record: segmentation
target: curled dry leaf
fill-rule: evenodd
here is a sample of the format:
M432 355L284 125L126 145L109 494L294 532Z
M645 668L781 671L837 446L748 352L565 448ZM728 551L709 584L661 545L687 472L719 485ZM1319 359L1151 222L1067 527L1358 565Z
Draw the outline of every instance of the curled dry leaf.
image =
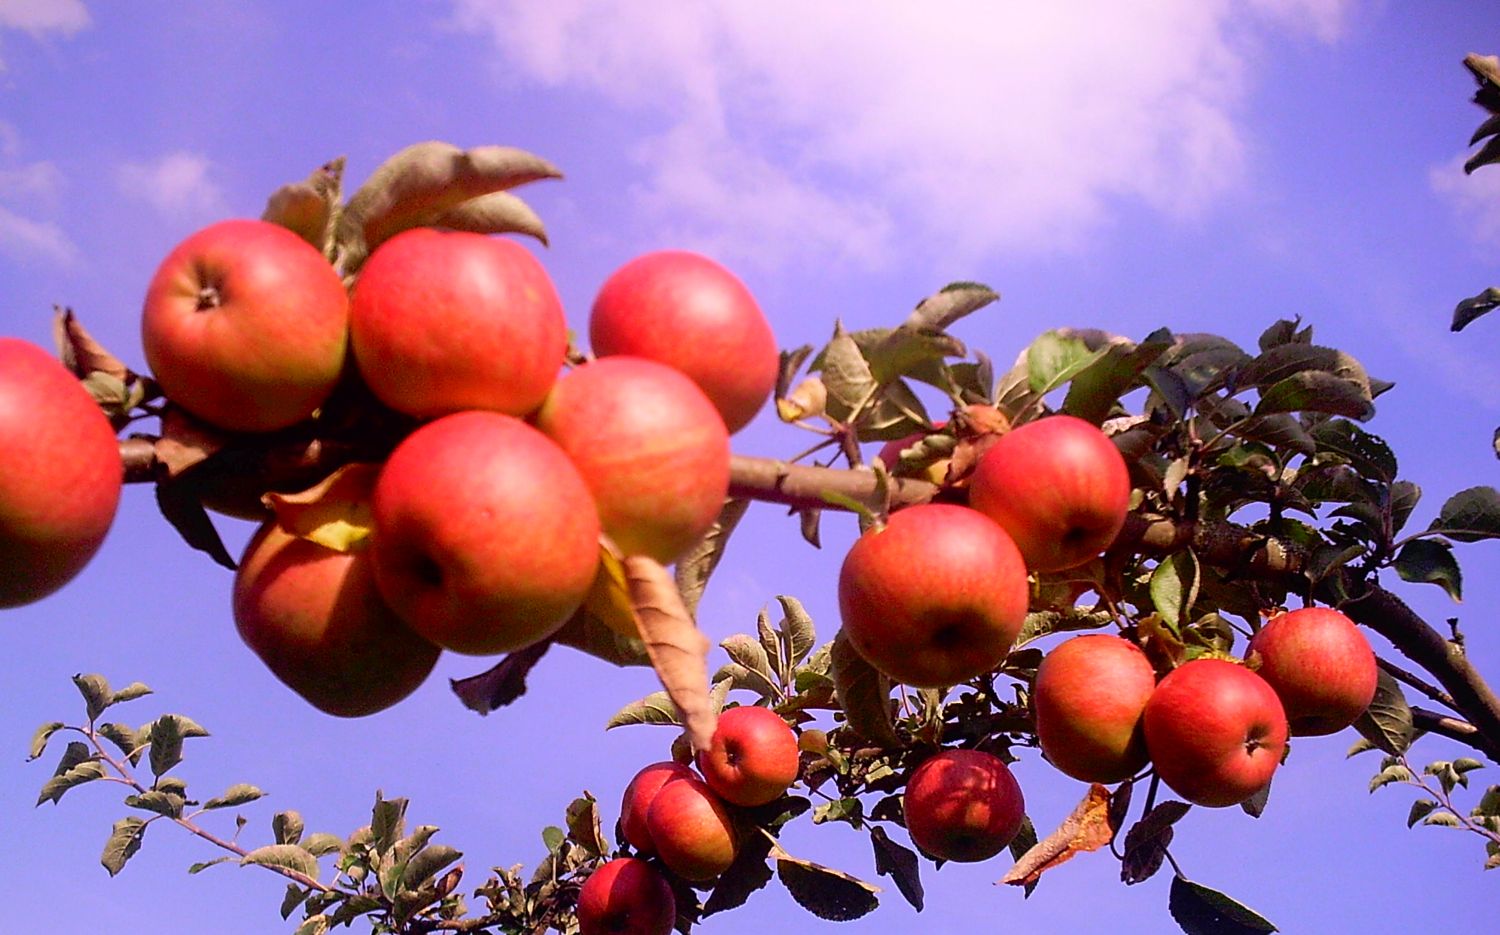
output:
M330 230L330 224L342 199L341 182L346 160L341 156L315 169L306 180L282 186L270 196L261 216L263 220L286 227L320 251L324 251Z
M1110 821L1110 792L1105 786L1096 783L1091 785L1085 797L1060 827L1025 853L1000 882L1013 885L1029 885L1035 883L1043 873L1067 861L1077 854L1099 850L1109 844L1118 829Z
M81 324L71 309L54 306L53 332L60 358L65 367L81 379L95 372L105 373L123 382L129 379L132 374L126 365L95 340Z
M161 433L153 445L156 464L164 470L168 479L175 479L228 444L229 436L194 418L177 407L168 407L161 419Z
M293 494L267 493L263 499L273 511L281 528L292 534L315 542L335 551L346 553L364 546L372 530L373 522L370 501L381 465L368 463L355 463L343 466L309 489Z
M475 197L435 217L430 226L484 234L519 233L533 237L543 244L549 244L543 221L526 202L511 193L501 191Z
M822 415L826 406L828 394L827 389L822 380L815 376L809 376L800 382L792 391L782 398L778 398L776 403L778 415L784 422L793 422Z
M660 563L646 556L629 556L623 564L638 628L658 677L680 713L690 742L696 751L708 748L717 721L717 711L710 697L707 663L710 642L698 629L687 609L671 575Z

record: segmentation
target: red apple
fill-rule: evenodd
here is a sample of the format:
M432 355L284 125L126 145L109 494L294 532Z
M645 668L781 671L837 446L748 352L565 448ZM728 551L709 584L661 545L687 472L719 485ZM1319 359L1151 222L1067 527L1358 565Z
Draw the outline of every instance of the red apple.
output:
M379 246L362 267L353 291L350 314L352 347L358 369L375 396L395 410L425 418L471 409L486 409L522 417L541 404L557 377L567 349L566 325L560 299L542 264L521 243L469 232L416 228L402 232Z
M205 421L230 431L261 432L283 428L307 418L326 400L340 378L346 358L349 315L347 294L338 274L320 252L290 230L268 222L244 219L223 221L199 231L180 243L163 261L147 289L142 318L142 341L148 366L167 397Z
M569 372L559 380L536 416L536 425L568 454L593 493L604 531L626 555L647 555L668 565L699 540L717 518L729 488L729 436L716 409L691 380L671 367L643 358L622 356L597 359Z
M1028 583L1022 557L1004 530L977 511L953 504L924 504L895 512L883 528L866 532L855 543L844 560L839 579L839 602L844 632L856 650L877 669L893 679L921 687L948 687L995 668L1004 660L1024 620L1028 603Z
M0 461L0 577L0 608L19 606L46 597L76 576L98 550L113 522L123 482L123 466L115 433L102 411L76 378L42 348L18 338L0 338L0 435L6 447Z
M273 521L262 526L247 546L235 578L232 606L238 634L277 678L323 712L342 717L359 717L382 710L410 695L430 675L440 650L407 627L381 598L376 588L367 549L340 552L286 532Z
M1032 696L1038 741L1048 760L1063 773L1086 782L1110 784L1127 779L1143 768L1148 761L1141 715L1156 685L1154 669L1141 649L1133 643L1111 634L1091 634L1071 638L1049 652L1039 667Z
M1334 733L1352 724L1369 705L1375 693L1378 675L1376 659L1368 641L1348 617L1330 608L1308 607L1279 615L1268 622L1252 638L1246 652L1260 655L1258 674L1272 686L1285 708L1293 735L1322 735Z
M626 787L622 800L621 827L625 839L640 853L650 855L655 853L655 847L650 837L647 818L652 801L664 785L675 780L698 778L688 766L672 761L664 761L651 764L641 769Z
M590 322L590 344L600 357L625 354L649 358L677 368L697 383L720 412L730 433L736 432L754 417L774 389L779 371L779 352L769 324L750 292L735 275L710 258L686 251L658 251L637 257L614 272L604 283L593 304Z
M732 818L719 798L703 781L694 778L666 782L655 795L647 814L648 833L660 858L673 872L689 881L706 881L718 876L732 864L736 854L737 842Z
M637 858L625 857L607 861L594 870L580 888L576 910L580 935L669 935L676 922L675 898L667 879L648 863Z
M471 411L447 416L419 428L398 445L381 471L373 497L373 556L376 581L384 598L415 631L440 646L470 655L515 651L550 635L578 608L593 583L598 563L600 526L591 494L567 456L538 430L513 417L493 412Z
M708 785L725 800L737 805L751 807L767 803L781 796L796 779L799 771L799 752L797 736L781 716L766 708L757 706L740 706L725 710L719 716L710 746L698 754L698 764Z
M979 862L998 854L1018 835L1026 812L1021 788L1004 762L991 754L972 750L945 750L925 761L911 774L904 796L904 815L913 843L935 858L960 862Z
M1266 681L1242 665L1216 658L1200 658L1185 663L1162 679L1145 706L1144 725L1147 747L1158 776L1189 803L1212 807L1224 807L1245 801L1269 783L1287 748L1288 722L1277 695Z
M1022 425L999 438L982 455L969 482L969 505L995 520L1011 535L1032 571L1058 571L1082 564L1108 547L1124 525L1132 486L1125 463L1116 446L1094 425L1076 417L1059 414Z

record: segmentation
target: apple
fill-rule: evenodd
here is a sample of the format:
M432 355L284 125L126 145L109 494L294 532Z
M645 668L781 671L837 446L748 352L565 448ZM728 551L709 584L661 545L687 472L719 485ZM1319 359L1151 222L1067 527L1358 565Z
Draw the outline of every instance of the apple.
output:
M1023 558L1004 530L979 512L959 505L926 503L895 512L883 528L869 530L854 543L843 562L837 589L844 633L861 656L890 678L920 687L948 687L993 669L1004 660L1024 621L1028 604L1028 583Z
M1156 686L1155 671L1143 651L1135 644L1112 634L1090 634L1071 638L1048 652L1038 669L1032 696L1038 741L1048 760L1062 772L1085 782L1111 784L1125 780L1141 770L1148 761L1142 722L1143 711Z
M1243 802L1268 785L1287 748L1288 723L1279 698L1266 681L1243 665L1217 658L1197 658L1182 665L1162 679L1146 704L1143 717L1147 747L1159 778L1187 802L1210 807L1225 807Z
M656 794L647 813L648 833L659 857L674 873L689 881L701 882L712 879L725 871L734 861L737 845L733 819L720 799L703 781L695 777L666 782Z
M413 228L382 243L362 266L351 297L350 330L353 354L360 373L375 396L391 408L424 419L468 409L485 409L523 417L541 404L556 379L568 347L562 304L546 271L532 253L516 241L461 231Z
M958 862L979 862L998 854L1018 835L1026 812L1022 790L1005 763L994 755L974 750L944 750L924 762L910 775L903 799L905 821L913 843L933 857Z
M697 383L719 411L731 434L750 422L775 388L779 370L779 351L771 327L749 290L735 275L710 258L687 251L669 250L647 253L626 263L608 277L594 300L589 326L591 346L599 357L627 354L652 359L680 370Z
M637 858L625 857L610 860L597 867L584 882L579 891L576 912L580 935L669 935L676 922L675 898L670 885L664 876L647 862Z
M664 785L675 780L698 778L688 766L672 761L664 761L651 764L641 769L626 787L622 800L621 819L621 831L626 841L643 855L655 854L655 847L650 836L647 820L651 803Z
M348 351L349 298L338 274L320 252L287 228L261 220L238 219L219 222L195 233L175 247L158 268L146 291L141 328L145 358L162 391L175 403L209 423L230 431L263 432L284 428L310 417L331 394L343 371Z
M381 598L376 587L367 547L343 553L290 533L272 521L263 525L249 542L234 579L232 613L240 636L277 678L318 709L339 717L359 717L383 710L411 694L431 674L440 650L407 627Z
M626 555L646 555L668 565L693 545L716 521L728 490L730 451L728 433L715 407L691 380L671 367L644 358L619 356L598 359L576 368L560 378L534 419L536 426L566 452L590 488L599 510L603 530Z
M1322 735L1334 733L1352 724L1369 705L1375 693L1378 676L1375 655L1366 638L1346 615L1330 608L1308 607L1275 616L1252 637L1246 655L1258 654L1260 662L1257 672L1275 690L1285 709L1293 735Z
M77 379L52 354L22 339L0 337L0 436L5 439L5 451L0 460L0 569L0 608L20 606L50 595L77 575L98 550L113 522L123 482L123 467L116 435L109 421Z
M765 804L781 796L797 778L799 767L799 749L797 736L782 717L769 709L757 706L738 706L721 712L709 747L698 754L698 764L707 784L723 799L736 805L750 807Z
M1022 425L1001 436L981 456L969 483L969 504L1004 527L1017 544L1032 572L1058 571L1080 565L1109 547L1123 526L1128 510L1131 486L1124 460L1115 445L1093 424L1073 416L1055 415Z
M379 473L372 501L373 524L372 555L376 582L383 597L414 630L435 644L465 654L494 654L523 648L554 633L582 602L593 583L598 563L600 530L597 510L585 483L562 450L533 427L510 415L476 410L446 416L418 428L397 446Z

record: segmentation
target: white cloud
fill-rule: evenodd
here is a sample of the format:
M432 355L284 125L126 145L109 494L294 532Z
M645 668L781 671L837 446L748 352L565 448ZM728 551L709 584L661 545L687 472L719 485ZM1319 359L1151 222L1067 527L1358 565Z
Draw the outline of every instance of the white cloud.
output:
M1470 175L1465 175L1462 168L1468 154L1462 154L1447 163L1429 169L1429 182L1434 192L1450 205L1467 228L1480 248L1491 249L1500 246L1500 166L1481 167Z
M59 226L53 223L33 220L15 213L0 204L0 251L23 260L39 257L69 265L78 259L80 252Z
M583 89L647 118L632 157L644 171L637 204L658 223L768 262L811 249L873 265L901 243L923 242L959 259L1004 251L1044 252L1081 246L1125 200L1180 218L1200 212L1244 179L1245 145L1233 117L1250 81L1239 41L1247 26L1295 30L1330 41L1340 33L1350 0L1257 0L1250 8L1224 0L1165 0L1127 4L1098 0L1051 3L950 2L940 7L869 0L851 17L848 6L791 2L662 4L647 9L629 0L453 0L459 26L492 38L511 74L546 85Z
M91 25L91 18L82 0L0 0L0 30L9 29L24 31L37 40L51 33L60 33L66 38ZM5 70L4 60L0 58L0 72Z
M193 219L227 214L227 200L219 186L211 178L212 162L202 154L178 151L149 162L126 164L119 169L117 179L120 189L128 195L143 200L160 212L171 217Z

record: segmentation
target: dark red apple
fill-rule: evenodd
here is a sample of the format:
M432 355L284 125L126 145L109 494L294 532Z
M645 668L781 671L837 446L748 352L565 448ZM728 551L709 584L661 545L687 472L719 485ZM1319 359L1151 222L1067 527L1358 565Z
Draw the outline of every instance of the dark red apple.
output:
M725 710L719 715L710 746L698 754L698 765L708 785L725 800L737 805L751 807L764 804L780 797L797 778L799 769L799 752L797 736L782 717L767 708L756 706L740 706Z
M1049 761L1061 771L1085 782L1111 784L1132 777L1148 763L1142 720L1143 711L1156 686L1155 671L1142 650L1133 643L1111 634L1089 634L1069 639L1048 652L1038 670L1032 697L1039 745Z
M666 878L647 862L636 858L625 857L607 861L593 871L580 888L576 910L580 935L669 935L676 921L675 897Z
M1246 654L1259 654L1258 674L1272 686L1285 708L1293 735L1327 735L1351 725L1368 708L1376 689L1378 672L1375 655L1367 640L1348 616L1330 608L1308 607L1278 615L1265 624L1251 639Z
M946 750L925 761L911 774L904 796L904 815L913 843L934 857L959 862L981 862L1001 852L1018 834L1026 812L1021 788L1004 762L991 754L972 750Z
M678 780L698 778L688 766L672 761L664 761L651 764L641 769L627 786L622 798L621 827L625 839L640 853L650 856L656 852L650 836L647 818L652 801L666 783Z

